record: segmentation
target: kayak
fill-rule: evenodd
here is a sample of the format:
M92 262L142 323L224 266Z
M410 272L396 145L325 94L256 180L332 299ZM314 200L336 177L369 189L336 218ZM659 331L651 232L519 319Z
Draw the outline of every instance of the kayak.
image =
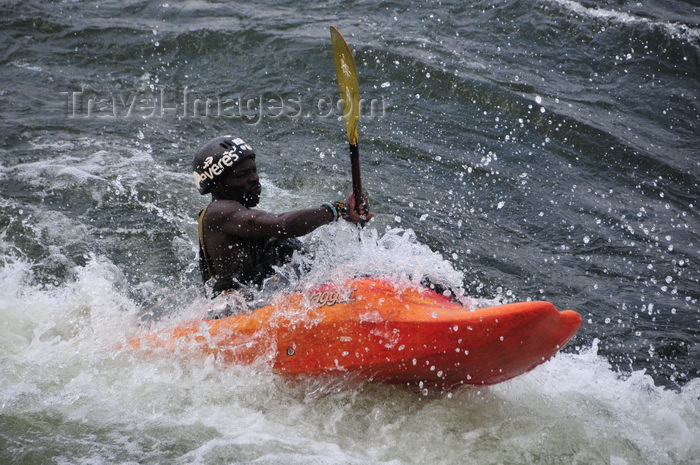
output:
M338 377L348 380L393 384L403 384L450 389L463 385L488 385L501 382L527 372L550 358L572 338L581 325L581 317L573 310L558 311L551 303L541 301L514 303L476 309L465 307L426 287L378 278L360 278L337 284L330 283L280 295L270 304L252 311L219 319L190 321L166 330L145 334L128 342L131 349L151 353L179 354L183 356L212 356L223 365L247 365L260 361L285 378Z

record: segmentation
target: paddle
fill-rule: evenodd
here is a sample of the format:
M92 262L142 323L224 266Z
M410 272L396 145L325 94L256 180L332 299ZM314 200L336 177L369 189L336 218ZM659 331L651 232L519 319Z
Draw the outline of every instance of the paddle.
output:
M345 39L335 27L331 26L330 31L339 91L343 104L343 111L350 151L352 180L356 209L360 214L363 196L361 181L359 153L357 142L358 137L357 130L360 114L359 80L357 71L352 53Z

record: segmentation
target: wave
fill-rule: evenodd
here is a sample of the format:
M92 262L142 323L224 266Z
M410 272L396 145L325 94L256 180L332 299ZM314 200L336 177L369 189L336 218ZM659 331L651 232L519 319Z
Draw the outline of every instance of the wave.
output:
M637 24L645 26L651 29L658 29L663 31L671 38L685 41L696 46L700 47L700 27L696 24L684 24L679 21L667 21L641 16L635 13L603 8L599 6L591 6L572 0L551 0L556 4L561 6L579 15L591 18L600 19L614 23L633 25Z

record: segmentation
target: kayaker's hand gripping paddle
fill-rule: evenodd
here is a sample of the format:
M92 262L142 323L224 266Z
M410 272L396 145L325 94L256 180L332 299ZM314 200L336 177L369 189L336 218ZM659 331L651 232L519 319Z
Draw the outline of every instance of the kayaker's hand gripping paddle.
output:
M352 179L356 209L360 214L364 201L364 197L361 184L359 153L357 142L358 137L357 130L360 114L359 80L357 71L352 53L346 41L341 34L335 27L331 25L330 29L338 86L343 104L343 110L347 136L350 147L350 152Z

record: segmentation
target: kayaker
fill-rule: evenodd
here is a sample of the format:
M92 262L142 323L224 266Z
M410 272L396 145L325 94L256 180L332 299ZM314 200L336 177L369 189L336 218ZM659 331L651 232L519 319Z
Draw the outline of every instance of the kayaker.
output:
M193 174L197 188L202 195L211 194L213 200L199 215L200 258L199 263L203 281L211 290L212 298L226 291L238 290L243 286L260 286L264 280L274 274L273 266L278 266L288 261L294 251L300 249L300 242L294 238L305 235L324 225L342 218L353 223L363 225L372 218L365 196L361 199L360 214L357 210L354 197L351 193L344 202L324 202L321 206L278 214L252 208L260 203L261 187L253 149L241 139L226 135L209 141L196 153L193 163Z

